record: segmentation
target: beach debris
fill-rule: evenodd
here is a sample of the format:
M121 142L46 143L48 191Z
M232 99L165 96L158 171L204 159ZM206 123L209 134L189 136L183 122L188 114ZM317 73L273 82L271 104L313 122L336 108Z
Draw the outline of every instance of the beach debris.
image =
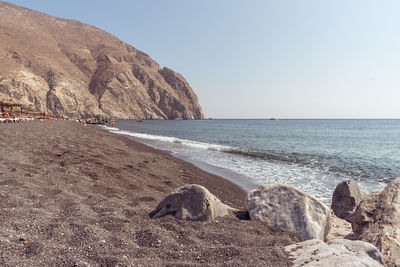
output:
M274 232L287 231L295 233L301 241L312 239L318 239L325 240L331 228L331 212L328 207L312 196L300 191L293 186L278 184L265 184L248 193L246 201L246 206L251 220L257 220L265 222Z
M355 182L351 180L347 180L337 185L334 191L332 198L332 202L331 207L336 216L349 222L351 221L351 218L357 205L363 200L364 196L363 192L359 188Z
M400 266L400 178L397 178L383 189L383 190L369 194L357 207L352 218L352 226L354 234L358 239L372 243L380 250L387 266Z
M15 123L26 122L34 119L30 118L0 118L0 123Z
M104 116L98 115L97 117L85 118L84 121L87 124L112 124L115 122ZM114 127L113 125L112 127Z
M384 266L382 256L376 247L368 242L358 241L354 241L343 239L336 240L326 243L318 239L313 239L290 245L285 247L285 249L289 254L295 267L304 266L339 266L344 267L371 266Z
M22 244L26 245L30 243L26 240L27 239L21 238L20 237L18 241L22 242Z
M192 184L176 188L173 192L166 196L158 206L149 214L151 218L156 218L168 215L173 215L176 219L191 221L202 221L213 220L217 217L221 217L227 215L229 210L233 210L234 209L224 204L204 187L196 184Z

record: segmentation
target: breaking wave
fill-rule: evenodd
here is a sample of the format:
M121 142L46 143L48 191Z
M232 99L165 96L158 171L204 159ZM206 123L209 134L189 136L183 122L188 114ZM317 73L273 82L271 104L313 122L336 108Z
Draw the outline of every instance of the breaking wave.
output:
M138 138L163 142L174 144L178 144L193 148L207 150L216 151L233 155L283 164L290 165L294 165L312 168L325 172L333 173L342 177L354 177L360 179L368 179L374 177L383 181L392 175L392 170L390 169L380 167L380 168L373 164L369 164L365 163L361 164L353 162L351 160L331 155L294 153L296 152L287 153L274 151L251 151L236 147L197 141L168 136L134 132L123 130L118 129L120 128L103 126L104 127L111 132Z
M130 131L120 130L117 128L113 128L105 126L104 127L106 128L110 131L120 134L144 139L153 140L178 144L180 144L191 147L195 148L202 149L217 151L223 151L221 152L228 151L236 149L229 146L227 146L221 145L190 140L173 137L167 136L156 135L143 133L132 132Z

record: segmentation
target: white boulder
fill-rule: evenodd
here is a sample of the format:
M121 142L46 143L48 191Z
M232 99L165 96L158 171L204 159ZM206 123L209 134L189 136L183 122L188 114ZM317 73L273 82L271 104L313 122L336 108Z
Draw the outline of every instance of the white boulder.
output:
M213 220L217 217L221 217L227 215L229 210L233 210L232 208L224 204L204 187L195 184L180 187L176 189L171 193L165 197L163 201L156 207L156 209L149 214L151 218L156 218L168 215L172 215L181 220L194 221L200 221Z
M310 195L300 191L293 186L277 184L265 184L248 193L246 204L251 220L257 220L265 222L272 230L277 232L282 231L289 231L295 233L301 241L312 239L318 239L325 240L331 228L331 212L328 207Z

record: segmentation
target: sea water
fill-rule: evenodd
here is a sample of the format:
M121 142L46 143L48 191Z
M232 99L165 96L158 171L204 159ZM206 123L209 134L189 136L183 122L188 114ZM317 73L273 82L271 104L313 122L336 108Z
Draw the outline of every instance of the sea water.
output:
M191 162L202 168L231 180L248 190L265 183L279 183L292 185L303 191L313 195L329 205L335 186L345 180L351 179L357 182L363 191L369 192L378 190L400 175L400 120L205 120L183 121L147 121L139 122L127 120L122 120L115 123L115 128L107 127L109 131L130 136L139 141L159 149L171 151L175 156Z

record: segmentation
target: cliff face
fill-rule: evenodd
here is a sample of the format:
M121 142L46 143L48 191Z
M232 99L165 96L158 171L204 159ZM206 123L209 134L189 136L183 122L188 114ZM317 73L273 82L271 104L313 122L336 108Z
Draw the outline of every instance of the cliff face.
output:
M163 119L202 119L203 115L197 97L185 79L179 74L168 68L162 68L146 54L98 28L75 21L58 18L0 1L0 98L11 98L19 102L33 105L36 110L61 115L83 117L103 116L124 119L144 118Z

